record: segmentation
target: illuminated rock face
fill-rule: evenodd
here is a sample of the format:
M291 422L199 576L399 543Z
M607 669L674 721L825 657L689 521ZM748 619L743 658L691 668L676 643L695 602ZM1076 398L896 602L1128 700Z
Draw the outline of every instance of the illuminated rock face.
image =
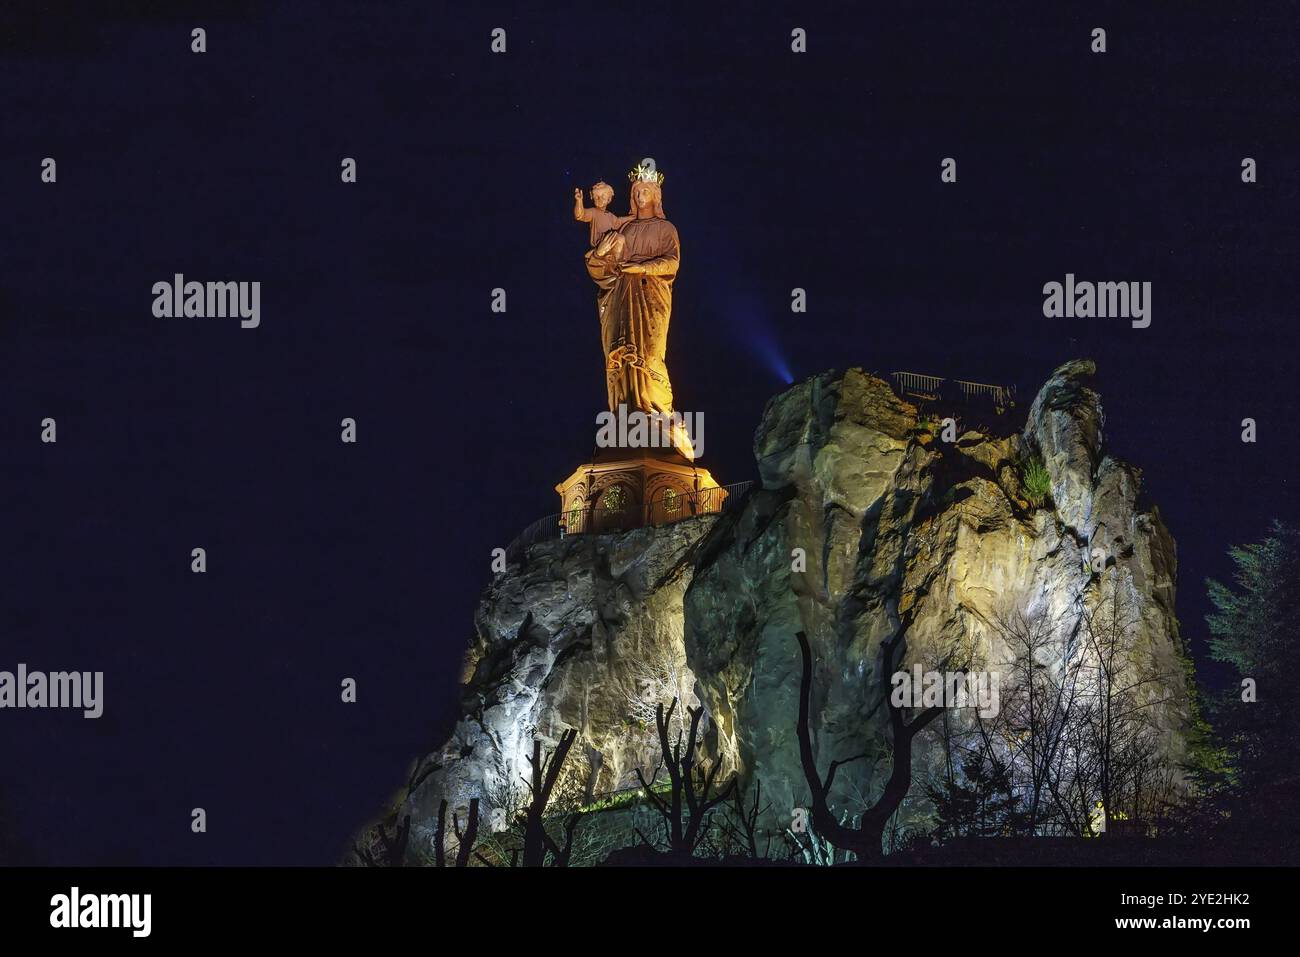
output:
M819 766L866 752L878 758L841 767L830 803L843 808L877 792L888 769L889 731L880 699L881 642L906 631L903 667L933 662L955 646L973 647L988 670L999 670L1009 651L990 623L1006 608L1063 617L1097 606L1105 580L1118 584L1134 609L1136 654L1163 678L1153 685L1164 699L1151 737L1169 762L1182 758L1189 708L1174 605L1175 551L1156 509L1138 505L1139 472L1104 453L1100 399L1088 386L1091 362L1063 365L1038 392L1022 432L1000 436L969 431L950 444L922 426L915 408L897 397L887 383L857 370L815 377L770 400L754 439L761 484L726 513L606 536L582 535L536 546L487 588L475 618L476 637L468 655L461 720L450 742L418 762L398 816L411 815L410 860L427 860L441 799L461 815L473 796L481 800L485 833L501 827L521 798L518 789L536 733L549 751L567 727L579 730L556 801L571 807L634 784L636 767L652 771L659 759L653 736L654 700L699 695L709 714L705 747L749 783L760 780L769 828L781 828L807 799L795 732L800 671L795 633L807 633L816 663L811 726ZM905 824L928 816L921 786L943 761L939 738L928 728L916 742L912 796L900 814ZM1019 462L1041 456L1050 480L1051 501L1036 509L1022 497Z
M972 648L987 671L1002 671L1011 654L993 623L1010 610L1074 620L1116 588L1132 612L1135 657L1163 678L1152 686L1166 702L1154 709L1153 739L1169 763L1183 757L1189 705L1174 607L1175 547L1156 510L1138 506L1140 473L1104 453L1100 401L1086 383L1094 371L1091 362L1072 362L1057 369L1031 406L1023 433L998 437L971 431L949 444L918 424L917 410L896 396L887 383L857 370L811 378L770 401L754 439L762 486L720 520L704 543L685 605L685 646L704 700L719 726L719 747L761 786L776 819L808 801L795 734L800 672L796 632L805 631L813 648L814 678L811 726L819 766L866 752L875 757L840 769L831 807L851 808L861 795L874 795L888 774L889 724L881 700L882 642L905 630L904 666L937 661L954 648ZM1028 455L1041 456L1051 481L1051 501L1037 510L1022 498L1018 462ZM913 796L943 759L938 738L929 728L917 742ZM920 799L904 804L903 819L920 820L929 812Z
M656 528L642 528L619 535L581 535L532 546L522 564L512 566L486 589L475 618L476 637L468 652L461 719L450 741L418 763L412 781L418 781L398 815L412 815L409 858L428 857L441 799L462 817L471 798L480 798L484 833L501 827L523 801L521 776L528 776L534 733L541 737L547 755L567 727L580 731L553 801L571 806L634 785L636 767L652 770L660 752L654 739L654 701L678 695L694 703L695 680L684 660L682 598L692 573L694 548L718 516L703 516Z

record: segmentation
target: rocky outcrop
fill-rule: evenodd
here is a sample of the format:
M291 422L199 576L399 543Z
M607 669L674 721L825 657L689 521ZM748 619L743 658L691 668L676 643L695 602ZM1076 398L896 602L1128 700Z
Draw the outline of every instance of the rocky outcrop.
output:
M881 688L882 643L904 634L903 668L962 660L1007 678L1013 654L1002 626L1019 614L1077 629L1081 617L1119 602L1132 618L1133 657L1161 677L1150 686L1164 703L1151 708L1166 766L1181 759L1188 704L1174 604L1175 547L1156 510L1139 506L1140 472L1104 453L1101 403L1086 383L1095 370L1090 362L1070 362L1057 370L1038 394L1018 435L969 430L944 443L885 382L857 370L814 377L770 401L754 441L762 484L740 509L724 517L706 541L685 603L687 655L710 713L719 724L721 745L748 778L757 778L780 815L806 803L808 795L795 737L800 669L795 633L806 632L813 650L814 684L811 730L820 765L866 752L867 758L840 769L830 803L851 813L877 792L888 769L890 738ZM1051 502L1034 509L1020 492L1021 467L1039 456L1051 480ZM918 743L917 778L938 769L944 757L938 730ZM903 808L917 821L930 812L923 799Z
M475 638L467 654L461 719L447 744L418 762L397 819L412 816L408 858L419 861L429 852L442 799L463 819L470 798L478 797L485 832L500 831L527 800L522 779L528 777L534 736L541 739L548 754L566 728L579 730L554 801L573 807L635 784L635 768L653 768L659 754L653 717L656 702L677 696L692 702L695 683L684 656L682 599L693 570L693 550L717 517L707 516L618 535L573 537L532 546L521 563L512 565L487 588L475 617Z
M889 766L890 734L881 692L882 645L902 636L900 668L953 662L1009 677L1014 656L1004 624L1015 616L1052 621L1077 634L1080 619L1121 603L1132 620L1130 653L1151 679L1151 741L1166 767L1183 757L1189 712L1182 645L1174 612L1175 548L1157 510L1140 502L1141 473L1106 452L1101 401L1089 385L1093 364L1077 360L1055 370L1020 422L993 415L993 428L940 429L882 380L856 369L813 377L769 401L753 441L761 483L723 514L612 536L579 536L535 546L489 586L479 608L467 664L462 717L450 742L418 762L397 816L412 818L408 860L425 859L441 801L462 814L471 797L480 799L486 832L502 829L524 800L520 787L535 736L550 750L566 728L579 731L557 802L572 808L635 784L634 769L655 767L654 706L675 696L704 703L708 715L706 749L747 785L760 780L769 829L781 828L808 797L795 735L800 671L796 632L808 635L814 662L811 734L819 763L866 754L839 771L830 803L850 816L876 793ZM914 767L920 780L940 776L954 726L945 719L917 739ZM1032 505L1022 477L1033 460L1045 467L1051 496ZM917 792L900 813L900 823L924 820L931 808Z

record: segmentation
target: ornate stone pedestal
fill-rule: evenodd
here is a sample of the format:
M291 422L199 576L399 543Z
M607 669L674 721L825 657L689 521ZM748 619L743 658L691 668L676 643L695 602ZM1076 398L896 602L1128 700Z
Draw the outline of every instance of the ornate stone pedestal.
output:
M727 492L719 486L707 470L693 464L674 449L599 449L591 462L581 465L565 480L556 486L563 514L561 521L566 534L589 533L609 533L650 525L661 525L699 514L720 512Z

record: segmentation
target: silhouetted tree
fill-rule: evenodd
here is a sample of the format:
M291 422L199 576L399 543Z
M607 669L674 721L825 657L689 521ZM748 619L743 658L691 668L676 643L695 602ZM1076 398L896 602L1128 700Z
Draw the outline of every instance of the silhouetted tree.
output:
M477 838L480 815L478 798L472 798L469 803L466 826L462 832L459 817L452 813L452 828L457 840L457 851L454 867L467 867L472 855L481 861L488 863L473 851ZM446 829L449 806L448 801L443 799L440 803L433 841L435 867L446 867ZM406 831L409 831L409 814L406 820ZM403 844L407 835L403 833Z
M1102 802L1107 828L1121 813L1138 818L1142 781L1159 765L1157 707L1170 699L1167 679L1173 677L1159 673L1153 660L1138 647L1138 617L1134 603L1122 580L1113 571L1103 580L1101 594L1096 606L1082 615L1082 629L1085 645L1085 708L1082 713L1086 754L1092 759L1096 798Z
M372 835L378 838L378 842L383 852L382 857L377 857L370 848L364 848L356 844L353 845L354 852L364 865L370 867L399 867L403 865L410 829L410 815L408 814L396 825L394 833L390 837L383 821L378 823Z
M752 859L770 858L771 844L771 833L767 838L766 844L761 854L758 845L759 830L758 820L771 808L771 804L761 805L761 782L755 779L752 802L747 803L744 792L738 787L732 789L731 800L720 820L720 826L727 845L723 848L723 856L729 856L737 846Z
M999 758L979 752L963 761L960 776L946 781L939 787L927 786L926 791L936 810L937 823L932 833L941 841L955 837L996 837L1018 833L1023 827L1008 767Z
M535 739L532 755L528 759L531 766L531 779L525 779L532 798L526 810L524 844L522 862L524 866L543 866L548 852L552 855L552 862L557 866L567 866L572 852L573 835L580 818L578 813L570 814L565 823L565 844L561 847L547 833L544 823L544 816L552 794L570 750L577 736L575 728L564 731L556 750L546 759L542 759L540 739Z
M438 816L434 839L435 857L435 867L445 867L445 853L446 819L448 808L448 802L444 798L440 803Z
M1078 722L1084 688L1082 645L1078 622L1073 618L1053 616L1043 609L1032 613L1016 609L997 615L990 624L1010 654L999 712L990 728L981 722L981 731L985 733L986 752L992 759L1002 749L1015 791L1022 797L1024 830L1034 835L1044 823L1063 823L1077 834L1086 825L1089 788L1085 789L1083 814L1063 814L1062 805L1071 803L1070 788L1082 784L1088 772L1079 766L1083 743Z
M456 867L467 867L477 836L479 821L479 798L475 797L470 800L465 831L461 831L457 816L453 813L453 826L458 842Z
M649 802L662 817L669 853L683 857L691 856L707 834L714 809L729 797L736 784L734 777L722 791L710 797L722 761L714 760L707 771L697 764L698 733L703 707L688 708L689 729L684 750L682 744L682 733L679 728L675 742L670 742L669 730L678 702L675 698L666 713L661 702L657 707L655 717L661 751L661 760L650 780L646 780L641 769L635 771ZM666 769L669 779L669 791L666 799L655 792L654 787L661 768ZM652 842L641 833L641 840L652 847Z
M836 847L852 852L861 860L874 861L883 858L883 836L890 819L910 791L912 775L912 754L914 737L944 710L939 706L924 708L911 721L907 721L906 708L892 704L891 679L896 667L895 658L903 643L903 631L882 643L881 694L888 709L893 745L891 773L875 803L863 809L857 828L836 819L829 805L828 796L839 768L866 755L832 761L824 780L818 771L811 741L810 718L812 682L812 653L804 632L797 633L802 662L797 732L803 771L811 792L812 825L819 835Z

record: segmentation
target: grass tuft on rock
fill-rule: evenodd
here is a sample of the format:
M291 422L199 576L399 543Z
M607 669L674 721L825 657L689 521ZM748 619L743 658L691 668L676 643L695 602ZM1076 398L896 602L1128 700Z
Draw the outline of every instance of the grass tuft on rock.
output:
M1050 498L1051 490L1051 481L1050 476L1041 458L1037 456L1030 456L1022 461L1020 467L1020 477L1021 487L1025 497L1035 508L1042 508Z

